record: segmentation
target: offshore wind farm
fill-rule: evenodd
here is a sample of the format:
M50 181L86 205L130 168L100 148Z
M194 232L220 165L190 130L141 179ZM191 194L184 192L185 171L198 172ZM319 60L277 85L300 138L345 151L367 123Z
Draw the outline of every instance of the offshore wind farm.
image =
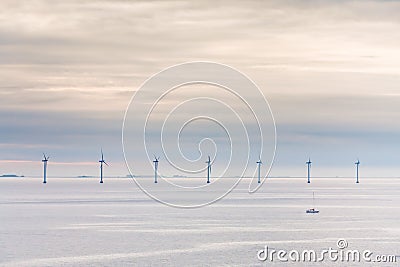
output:
M1 178L0 183L0 208L2 216L2 229L8 229L1 234L3 245L0 263L5 266L67 266L110 265L115 266L132 265L136 266L163 265L177 266L186 264L219 266L228 264L234 266L265 264L258 253L268 246L271 250L289 249L301 251L306 248L323 251L327 247L336 245L337 236L346 236L345 242L351 248L367 249L377 255L389 256L391 265L400 259L396 245L400 237L398 223L400 211L400 178L365 177L360 184L359 159L355 162L356 169L354 177L311 177L311 157L306 163L307 167L302 177L263 177L263 161L261 155L253 164L256 170L253 177L212 177L222 182L212 189L222 195L226 187L233 180L242 180L228 195L216 202L199 209L182 209L165 206L149 197L134 183L132 175L122 178L110 178L101 186L93 180L98 177L81 179L53 177L47 180L47 167L52 165L48 156L43 154L43 183L49 181L43 186L38 178ZM180 196L166 185L185 179L187 194L191 195L191 189L205 179L207 185L211 183L211 166L218 166L217 156L212 159L207 155L205 172L197 177L169 177L159 174L164 172L159 164L164 158L157 156L152 160L154 175L134 176L144 188L156 188L163 196L168 195L173 199ZM110 167L101 148L99 183L104 180L103 165ZM264 185L254 194L247 193L247 186L253 182ZM317 262L319 266L332 266L332 261ZM352 227L353 221L363 222L361 227ZM310 263L306 261L295 265L306 266ZM365 263L355 261L355 265L363 266ZM275 260L274 265L286 265Z
M154 165L154 183L157 184L159 179L159 169L160 156L155 156L153 161ZM43 153L43 183L46 184L47 182L47 167L49 159L49 156L47 156ZM105 161L104 156L103 150L101 148L101 159L99 160L100 166L100 183L103 183L103 164L109 166L107 162ZM207 184L210 183L211 171L211 165L215 162L211 161L210 155L206 158L209 159L204 163L207 163ZM260 156L258 161L256 162L257 166L257 183L261 183L261 167L263 163ZM307 183L311 183L311 165L312 163L310 157L306 163L307 165ZM359 182L359 168L360 162L358 158L356 163L355 161L356 169L356 174L355 176L357 185ZM133 175L129 175L126 177L133 177ZM184 175L179 178L184 178ZM216 178L221 178L220 176ZM231 176L227 178L232 178ZM266 178L268 177L263 177Z

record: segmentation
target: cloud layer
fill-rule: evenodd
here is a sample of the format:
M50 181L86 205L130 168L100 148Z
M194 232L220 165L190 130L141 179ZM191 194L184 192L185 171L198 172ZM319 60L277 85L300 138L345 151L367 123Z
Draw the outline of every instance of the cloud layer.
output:
M112 174L126 174L121 151L120 136L123 113L132 94L147 77L170 65L192 60L210 60L232 65L248 75L260 86L272 106L278 126L278 155L273 174L303 174L293 166L301 166L310 154L325 167L351 165L357 156L364 163L379 170L388 167L394 168L399 160L396 138L400 132L396 123L400 116L400 49L400 1L172 1L74 1L56 2L48 0L28 1L6 1L0 3L0 154L0 172L17 172L28 175L39 175L41 152L48 151L60 162L97 161L100 147L104 148L110 161L117 164L108 171ZM75 170L59 168L57 174L76 175L91 171L77 166ZM27 165L7 162L7 160L38 161L38 168Z

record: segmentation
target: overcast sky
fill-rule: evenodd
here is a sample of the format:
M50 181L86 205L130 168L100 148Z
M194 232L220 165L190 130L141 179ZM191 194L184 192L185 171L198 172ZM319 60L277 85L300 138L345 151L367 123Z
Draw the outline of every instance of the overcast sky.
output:
M261 89L271 105L276 120L278 137L277 156L272 174L305 176L305 161L312 156L314 175L354 176L354 162L360 157L363 176L400 176L400 45L400 1L141 1L26 1L2 0L0 6L0 173L11 173L40 176L42 171L41 156L43 151L50 155L49 176L97 175L99 154L102 147L110 164L106 175L127 175L121 145L121 129L124 112L134 91L151 75L171 65L194 60L214 61L229 65L248 75Z

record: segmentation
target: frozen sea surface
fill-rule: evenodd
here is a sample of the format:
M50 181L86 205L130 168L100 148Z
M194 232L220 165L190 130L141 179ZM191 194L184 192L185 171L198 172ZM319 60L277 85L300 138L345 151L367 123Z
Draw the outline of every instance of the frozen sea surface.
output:
M399 266L400 258L394 263L348 263L327 261L312 263L283 263L276 260L263 262L257 260L257 252L266 246L278 250L314 250L318 252L329 247L336 249L338 239L346 239L349 249L370 250L376 255L400 255L400 179L363 179L360 184L355 184L353 179L313 179L312 184L306 184L304 179L269 179L256 194L247 194L248 181L243 180L235 190L224 199L210 206L197 209L178 209L162 205L149 198L129 179L109 179L100 185L96 179L49 179L49 184L43 185L40 179L27 178L19 179L0 179L0 266L7 266L272 266ZM308 215L304 211L312 206L312 191L316 194L316 207L320 210L320 214ZM163 181L156 185L163 191Z

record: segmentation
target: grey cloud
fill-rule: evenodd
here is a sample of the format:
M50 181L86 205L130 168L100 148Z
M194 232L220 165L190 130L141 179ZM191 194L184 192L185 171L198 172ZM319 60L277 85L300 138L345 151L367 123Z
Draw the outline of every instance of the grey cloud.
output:
M122 161L120 149L120 129L123 112L133 92L149 76L172 64L194 60L211 60L229 64L243 71L256 81L270 101L277 120L279 139L279 164L296 164L296 160L311 153L328 162L345 151L350 155L351 143L373 161L373 151L384 151L393 165L397 159L397 146L390 146L398 133L399 98L394 96L398 92L400 55L398 51L400 44L400 3L395 1L130 1L6 1L0 2L0 100L1 144L21 143L31 146L28 152L12 146L4 147L3 159L15 158L32 159L42 151L34 145L47 144L68 161L77 153L86 160L104 144L116 161ZM64 151L58 146L65 143Z

